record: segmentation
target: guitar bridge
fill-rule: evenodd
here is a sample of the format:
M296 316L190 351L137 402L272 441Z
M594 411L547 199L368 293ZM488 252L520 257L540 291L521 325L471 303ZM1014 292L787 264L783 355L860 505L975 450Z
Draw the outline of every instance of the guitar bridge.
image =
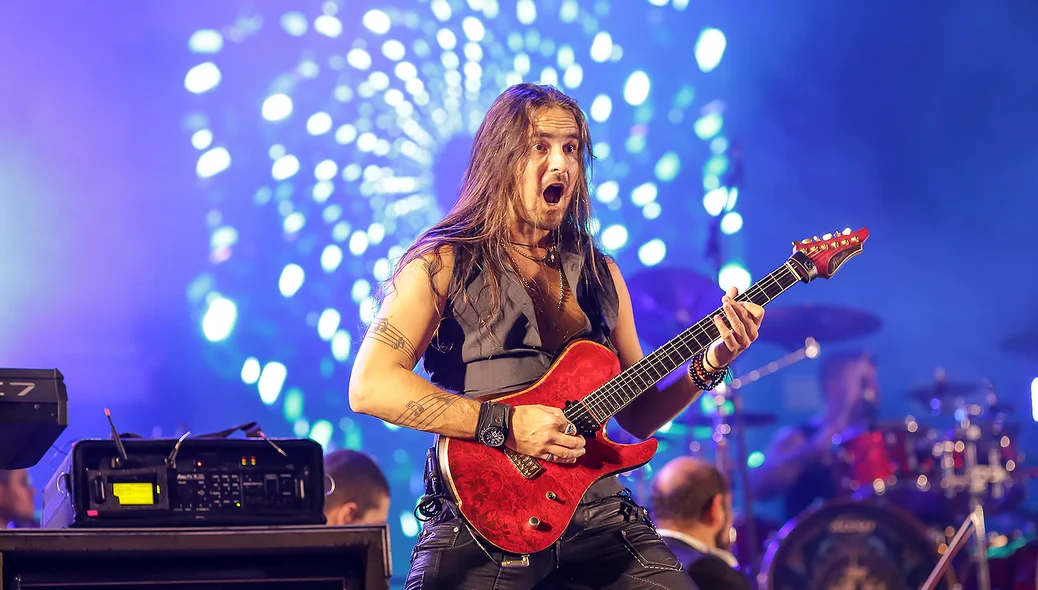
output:
M504 451L506 455L522 476L527 479L533 479L545 469L535 460L531 457L517 452L511 449L506 447Z

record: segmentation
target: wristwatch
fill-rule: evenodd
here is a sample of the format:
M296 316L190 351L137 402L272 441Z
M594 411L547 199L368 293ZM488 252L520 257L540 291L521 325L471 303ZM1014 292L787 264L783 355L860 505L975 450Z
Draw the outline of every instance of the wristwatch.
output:
M508 405L497 402L483 402L481 406L477 429L477 439L480 443L492 448L499 449L504 447L508 433L510 409Z

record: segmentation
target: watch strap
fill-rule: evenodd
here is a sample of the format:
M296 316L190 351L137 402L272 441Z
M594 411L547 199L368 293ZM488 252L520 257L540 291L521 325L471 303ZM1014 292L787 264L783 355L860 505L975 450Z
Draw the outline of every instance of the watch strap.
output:
M476 432L476 439L482 443L482 434L488 428L494 428L501 429L507 437L510 425L510 406L499 402L488 401L481 403Z

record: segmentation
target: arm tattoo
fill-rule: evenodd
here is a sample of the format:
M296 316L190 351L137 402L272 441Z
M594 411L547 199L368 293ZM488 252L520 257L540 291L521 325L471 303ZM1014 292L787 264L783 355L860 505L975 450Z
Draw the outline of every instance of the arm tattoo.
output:
M458 400L459 395L446 393L432 393L416 401L409 401L406 405L406 409L395 421L399 426L420 430L427 428L453 404Z
M401 350L408 355L411 360L417 362L416 348L405 335L385 318L379 318L371 327L368 332L369 337L390 347L394 350Z

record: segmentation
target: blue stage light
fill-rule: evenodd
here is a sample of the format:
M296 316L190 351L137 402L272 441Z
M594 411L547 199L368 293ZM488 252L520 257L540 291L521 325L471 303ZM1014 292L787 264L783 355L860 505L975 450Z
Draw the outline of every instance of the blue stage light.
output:
M354 350L377 309L377 289L414 236L440 218L453 202L474 134L492 100L507 86L522 81L551 83L577 98L589 117L595 152L593 231L631 277L644 267L660 264L687 265L702 252L709 225L719 216L725 233L738 233L742 218L732 211L735 189L723 186L728 160L723 105L713 93L710 70L722 68L725 39L720 30L704 29L685 0L633 2L519 1L508 5L492 0L389 0L369 3L360 11L350 2L321 1L284 14L262 3L246 7L232 24L205 23L186 43L196 59L183 81L194 106L182 124L196 159L195 175L209 203L210 263L189 288L189 299L217 370L225 371L283 414L286 429L333 447L363 448L365 436L384 437L380 421L350 416L345 394ZM742 282L750 277L740 265L737 234L728 238L726 277ZM420 443L421 434L398 432L391 449ZM402 477L420 477L408 458ZM696 60L659 59L680 54Z

